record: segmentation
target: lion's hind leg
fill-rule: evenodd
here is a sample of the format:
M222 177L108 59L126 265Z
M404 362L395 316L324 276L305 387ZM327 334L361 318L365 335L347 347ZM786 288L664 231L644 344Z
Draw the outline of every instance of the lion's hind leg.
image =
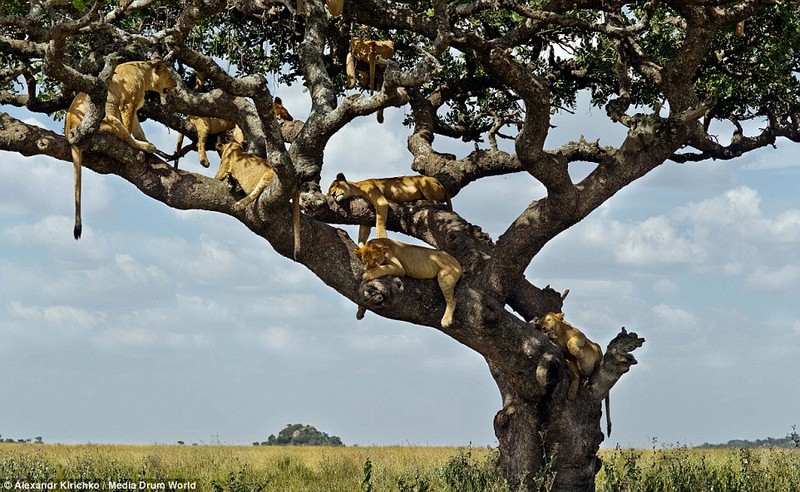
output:
M267 187L275 176L274 170L270 169L264 173L256 186L248 195L237 202L234 207L236 211L240 211L242 210L251 203L255 201Z
M455 308L456 306L455 287L462 273L460 266L455 265L452 267L446 268L442 268L437 275L437 280L446 302L446 306L444 314L441 320L441 327L446 328L451 326Z
M156 148L153 144L144 140L138 140L132 136L131 131L128 130L119 119L113 116L106 115L106 117L101 124L100 131L111 132L117 137L123 140L130 146L136 149L149 153L155 152ZM138 128L137 133L144 137L138 119L134 119L133 127Z
M207 158L206 149L207 140L210 132L210 128L206 121L202 119L198 119L198 121L194 122L197 129L198 138L196 144L198 155L199 155L200 163L203 167L208 168L210 164Z
M567 357L566 363L567 367L567 371L571 379L570 387L568 394L568 399L571 400L575 399L578 390L580 378L579 370L577 365L574 361Z
M383 195L376 191L372 191L369 195L370 199L374 204L376 216L376 238L387 238L386 223L389 208L389 204L387 200Z

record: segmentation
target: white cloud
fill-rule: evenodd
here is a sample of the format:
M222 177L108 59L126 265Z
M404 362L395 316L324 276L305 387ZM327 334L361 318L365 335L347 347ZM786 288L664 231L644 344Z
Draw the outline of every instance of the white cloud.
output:
M787 265L775 270L767 270L763 268L759 268L746 276L745 281L752 287L758 289L779 290L788 288L797 285L800 281L800 267L793 265Z
M73 219L62 215L49 215L34 223L24 223L9 227L1 231L2 236L8 240L20 245L40 245L56 247L74 240L70 233L73 227Z
M321 185L325 190L338 172L344 172L349 180L354 181L371 178L388 176L409 172L407 163L411 161L411 155L406 151L405 135L391 131L390 126L377 124L373 116L359 120L347 126L331 138L330 142L325 151L325 166Z
M102 350L139 349L164 349L177 348L196 343L197 340L185 334L172 332L165 329L155 328L139 328L112 328L100 331L92 336L91 341L93 346Z
M656 280L652 287L653 291L654 291L660 294L674 294L679 292L679 286L674 282L668 279L661 278L661 279Z
M649 218L642 222L628 227L627 232L616 249L616 257L621 263L633 265L693 263L700 261L706 256L704 248L687 237L682 237L665 216Z
M755 189L744 186L727 191L721 195L696 203L690 203L677 209L673 216L679 220L690 221L694 223L716 227L732 225L744 225L760 218L761 214L760 207L761 199Z
M48 324L82 327L92 327L102 324L106 319L106 314L98 311L90 312L90 311L69 306L58 305L54 306L33 306L25 305L18 301L11 301L8 308L9 313L12 317L17 318L33 323L44 322Z
M800 269L793 266L800 250L800 209L783 210L770 217L762 210L760 194L753 188L741 186L723 192L708 199L678 206L666 213L642 218L638 221L624 221L616 218L626 213L607 206L557 240L549 248L558 249L558 255L552 250L545 250L548 255L558 256L555 262L566 262L569 256L577 257L588 247L592 250L591 261L597 269L603 262L625 268L629 273L662 275L667 270L674 275L684 274L719 275L726 277L740 277L751 287L785 288L800 284ZM675 285L659 284L651 289L664 294L675 294ZM610 266L601 270L603 278L610 278L616 275Z
M659 322L672 327L679 328L693 327L696 322L695 316L684 309L671 307L662 303L652 307L651 311Z
M404 350L416 348L422 348L419 339L403 334L360 333L348 336L346 340L347 346L355 351L395 353L400 350Z
M282 352L295 348L297 344L294 336L288 328L284 326L273 326L262 331L258 338L259 342L261 346L271 351Z
M156 267L151 265L147 266L141 264L134 258L130 255L126 254L119 254L115 256L115 264L118 270L130 281L137 284L145 284L152 281L159 282L167 282L168 278L163 271Z
M74 206L73 169L71 163L44 156L25 157L14 153L0 151L4 163L0 168L0 182L14 185L4 187L3 191L6 196L0 203L0 213L18 215L71 214ZM103 214L109 209L113 197L114 181L90 171L84 170L82 174L82 207L87 216ZM72 226L65 233L71 238Z
M756 171L766 171L783 170L800 167L800 160L797 159L797 151L796 146L788 142L779 140L777 144L777 149L760 149L749 156L749 161L741 168L745 170Z

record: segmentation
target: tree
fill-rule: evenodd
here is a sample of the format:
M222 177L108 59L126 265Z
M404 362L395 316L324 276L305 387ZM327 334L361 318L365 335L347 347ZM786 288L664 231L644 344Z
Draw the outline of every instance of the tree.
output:
M342 446L344 445L338 436L330 436L326 433L317 430L314 426L299 424L287 424L287 426L279 432L278 436L270 435L267 442L261 445L287 445L310 446Z
M590 214L619 191L666 162L729 160L784 139L798 142L800 16L797 3L765 0L718 1L713 0L617 2L583 1L347 1L341 17L331 17L320 1L304 0L304 14L295 13L296 1L143 0L115 2L10 0L0 5L0 103L59 117L80 90L102 101L103 79L119 61L161 57L171 62L180 80L164 106L148 101L140 114L193 137L195 132L178 114L224 117L240 125L248 139L248 150L268 158L279 179L253 206L238 212L226 184L175 168L155 155L142 155L105 133L83 136L84 166L102 174L118 174L152 198L177 209L201 209L230 214L287 258L293 253L290 198L297 187L302 191L302 249L296 261L345 297L381 316L436 328L484 356L504 400L493 422L500 445L500 466L507 479L533 490L535 472L551 461L557 490L591 490L599 462L601 401L635 361L631 354L644 340L623 330L609 345L601 364L572 401L567 398L568 381L562 353L528 322L549 311L560 311L564 294L528 282L523 273L546 243ZM491 176L526 172L546 187L546 197L532 197L529 205L495 241L454 212L431 206L391 206L387 229L408 234L455 256L465 271L456 288L457 307L452 328L438 325L445 305L434 281L383 278L361 283L363 267L354 254L355 243L330 224L374 224L374 212L361 200L333 203L322 194L320 178L327 142L351 121L391 106L406 107L411 170L438 178L453 197L474 181ZM601 145L578 137L556 148L545 147L553 112L573 108L581 90L628 134L620 146ZM372 95L347 92L344 67L351 36L394 40L396 52L383 75L383 88ZM64 136L0 113L0 149L27 155L45 155L70 163L69 145ZM303 123L280 126L274 116L266 76L273 73L282 84L301 82L307 87L312 109ZM474 150L459 156L436 151L435 136L450 137L474 144ZM579 162L593 163L594 169L579 181L570 176L570 165ZM195 75L203 76L204 89L193 90ZM744 20L743 36L737 36L735 26ZM751 120L762 128L745 132Z

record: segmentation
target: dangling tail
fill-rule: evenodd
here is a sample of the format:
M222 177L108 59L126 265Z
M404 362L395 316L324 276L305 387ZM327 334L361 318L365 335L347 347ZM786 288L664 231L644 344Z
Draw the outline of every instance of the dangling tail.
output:
M297 260L298 259L301 247L300 214L300 196L299 189L296 189L293 196L293 221L294 243L293 259Z
M178 137L176 145L175 154L174 168L177 169L179 164L180 156L180 152L182 148L182 144L184 139L184 135L182 133L178 133Z
M75 221L73 234L76 240L80 239L82 231L81 210L81 189L82 167L82 150L73 145L71 148L74 172L74 190L75 212Z
M605 413L606 415L607 431L607 437L610 437L612 425L610 411L610 397L607 393L607 395L605 399L605 405L606 409Z

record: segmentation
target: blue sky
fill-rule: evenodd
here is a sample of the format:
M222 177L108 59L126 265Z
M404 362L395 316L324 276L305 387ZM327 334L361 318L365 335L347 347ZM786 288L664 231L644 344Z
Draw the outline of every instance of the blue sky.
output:
M72 240L72 167L69 163L2 152L0 170L0 366L0 435L17 438L42 436L46 442L203 443L249 444L277 433L286 423L308 423L351 444L495 445L491 420L502 403L483 358L435 330L380 318L373 313L357 323L356 308L300 266L284 258L230 217L209 212L173 210L144 196L120 178L84 171L83 200L84 237ZM796 300L800 278L800 200L795 189L800 171L796 148L782 140L776 149L766 149L735 161L663 166L623 191L586 219L551 242L526 271L536 284L571 290L564 307L566 318L604 347L623 325L648 340L635 354L639 361L611 392L614 433L603 445L650 447L653 441L691 445L740 438L784 437L800 419L796 375L800 369L800 306ZM372 116L359 119L334 138L326 151L323 188L342 170L352 180L410 173L402 109L391 109L381 127ZM544 188L528 175L516 174L472 184L453 199L454 209L496 238L530 201L542 197ZM548 148L581 135L604 144L619 144L623 134L607 122L602 111L581 106L575 114L556 115ZM277 92L294 116L303 119L308 110L307 94L280 87ZM170 152L178 135L152 123L144 125L149 140ZM182 168L213 175L217 160L213 153L211 169L201 169L194 153L181 160ZM60 130L62 125L6 107L15 116ZM440 138L436 149L464 155L470 149ZM575 176L587 173L589 166L577 164ZM730 129L718 128L721 141L729 137ZM350 144L354 142L374 141L372 148Z

